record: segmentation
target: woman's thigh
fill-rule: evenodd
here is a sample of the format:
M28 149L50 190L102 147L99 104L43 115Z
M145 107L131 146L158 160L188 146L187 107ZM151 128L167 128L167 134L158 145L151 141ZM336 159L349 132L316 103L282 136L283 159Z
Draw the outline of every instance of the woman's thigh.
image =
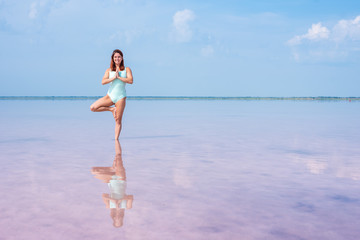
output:
M109 107L113 105L114 104L108 95L105 96L95 101L91 106L91 108L95 108L96 109L100 107Z
M126 103L126 97L123 98L117 102L115 103L116 111L116 117L117 121L121 122L122 118Z

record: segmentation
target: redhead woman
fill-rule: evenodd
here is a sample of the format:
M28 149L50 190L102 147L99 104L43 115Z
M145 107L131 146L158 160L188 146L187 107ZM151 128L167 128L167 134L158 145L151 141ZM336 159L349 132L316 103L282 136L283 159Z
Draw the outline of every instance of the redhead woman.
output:
M112 54L111 58L110 67L106 70L104 75L102 79L102 85L110 84L110 86L106 96L103 97L94 102L90 107L91 111L96 112L109 111L113 114L115 121L115 139L118 139L120 134L121 128L122 118L126 103L126 95L125 84L133 84L133 78L131 70L129 67L125 67L124 64L123 53L119 49L115 49ZM111 106L115 104L115 108Z

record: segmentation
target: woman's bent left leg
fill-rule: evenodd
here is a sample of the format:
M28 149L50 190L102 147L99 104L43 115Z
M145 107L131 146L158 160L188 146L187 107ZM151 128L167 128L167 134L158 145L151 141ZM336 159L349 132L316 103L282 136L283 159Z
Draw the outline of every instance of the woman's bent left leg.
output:
M107 95L103 97L94 102L90 107L91 111L95 112L110 111L114 113L115 108L111 107L109 107L113 105L113 103L109 96Z
M116 112L115 119L115 139L118 139L120 135L122 124L122 118L126 103L126 97L123 98L119 100L119 101L115 103Z

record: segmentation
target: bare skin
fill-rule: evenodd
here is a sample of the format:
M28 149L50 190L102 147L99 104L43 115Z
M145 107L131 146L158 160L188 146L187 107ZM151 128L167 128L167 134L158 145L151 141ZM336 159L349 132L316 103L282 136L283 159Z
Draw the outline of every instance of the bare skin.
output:
M114 107L110 107L114 104L108 95L107 95L103 97L94 102L90 107L91 111L96 112L111 111L114 117L115 120L116 118L116 108Z
M119 101L115 103L115 123L116 121L115 128L115 139L118 139L121 131L122 123L122 118L126 103L126 97L119 100Z
M112 107L114 104L108 95L106 95L93 103L90 107L91 111L96 112L111 111L115 120L115 139L118 139L120 135L122 122L122 118L124 111L126 103L126 97L121 99L115 103L115 107ZM109 73L111 69L109 67L106 71L102 79L102 84L104 85L110 83L116 79L118 79L128 84L133 84L133 78L131 70L129 67L126 67L126 78L120 77L118 72L120 71L120 65L123 60L122 56L118 53L115 53L113 59L116 69L117 74L113 78L109 78Z

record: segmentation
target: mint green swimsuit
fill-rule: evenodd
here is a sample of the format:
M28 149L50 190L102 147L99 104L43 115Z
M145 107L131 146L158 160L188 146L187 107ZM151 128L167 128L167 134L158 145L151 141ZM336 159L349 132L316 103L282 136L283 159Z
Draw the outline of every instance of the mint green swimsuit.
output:
M125 82L124 82L119 79L116 79L110 83L110 86L107 94L108 94L113 103L115 103L122 99L122 98L126 97ZM119 71L119 73L120 77L125 78L126 78L127 74L126 73L126 67L123 71ZM116 72L114 71L109 71L109 78L111 78L115 77Z

